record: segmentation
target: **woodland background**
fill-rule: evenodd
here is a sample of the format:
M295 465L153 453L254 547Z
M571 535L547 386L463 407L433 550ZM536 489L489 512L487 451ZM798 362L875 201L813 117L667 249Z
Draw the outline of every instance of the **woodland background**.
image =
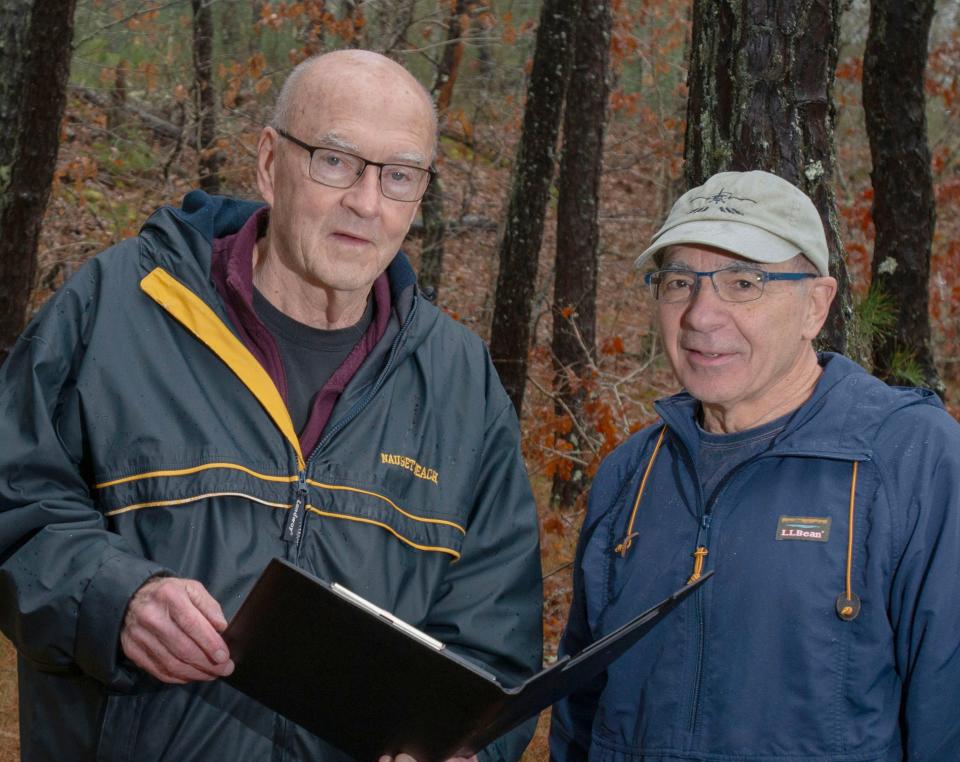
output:
M840 349L888 380L937 388L953 416L960 414L960 214L960 0L693 0L315 0L307 3L240 0L0 0L0 121L0 224L0 359L27 317L89 257L132 234L159 204L176 204L193 187L255 199L255 145L281 81L293 65L312 53L344 47L378 49L408 66L434 95L441 115L440 174L405 247L441 307L485 338L521 415L526 459L541 516L547 656L552 659L569 603L569 568L589 480L604 454L655 417L652 401L676 389L648 317L650 304L632 264L679 193L718 169L767 168L799 183L812 195L831 231L832 268L847 288L821 344ZM18 758L15 657L9 643L0 636L0 761ZM542 728L526 756L546 759Z

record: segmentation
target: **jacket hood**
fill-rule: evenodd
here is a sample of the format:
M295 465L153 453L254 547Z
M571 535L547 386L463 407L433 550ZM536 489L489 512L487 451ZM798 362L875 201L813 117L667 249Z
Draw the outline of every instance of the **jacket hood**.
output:
M818 355L823 372L810 399L798 408L775 442L780 452L815 453L823 457L832 456L845 459L867 457L873 448L872 442L878 429L900 410L917 405L928 405L942 409L943 405L935 393L927 389L889 386L865 371L860 365L839 354L824 351ZM685 391L656 402L654 406L665 422L685 443L695 453L699 436L697 429L698 401Z

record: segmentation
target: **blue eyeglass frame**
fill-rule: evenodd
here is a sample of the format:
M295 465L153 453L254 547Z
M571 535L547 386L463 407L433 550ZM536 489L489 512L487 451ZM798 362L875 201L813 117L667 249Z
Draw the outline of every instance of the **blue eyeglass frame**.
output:
M695 286L686 300L670 303L682 303L691 299L699 290L701 278L708 277L716 293L723 299L716 283L713 278L715 274L720 272L741 270L746 272L759 273L763 284L769 281L796 281L821 277L819 274L794 272L772 272L753 267L737 265L731 265L711 271L696 271L686 268L665 268L644 274L644 283L648 286L652 286L654 277L661 274L670 272L687 273L695 276ZM755 301L754 298L746 301ZM743 302L729 302L733 303L745 303ZM657 297L653 297L658 301L660 301Z

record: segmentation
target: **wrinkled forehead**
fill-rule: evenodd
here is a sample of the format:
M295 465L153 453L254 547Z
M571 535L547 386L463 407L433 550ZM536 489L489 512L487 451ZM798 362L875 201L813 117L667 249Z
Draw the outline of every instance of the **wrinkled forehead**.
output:
M292 111L291 128L306 136L308 142L327 136L334 137L343 149L359 153L379 153L425 155L427 161L431 160L436 136L436 126L432 104L412 76L403 71L378 67L341 65L335 68L326 68L307 74L295 94L295 105Z

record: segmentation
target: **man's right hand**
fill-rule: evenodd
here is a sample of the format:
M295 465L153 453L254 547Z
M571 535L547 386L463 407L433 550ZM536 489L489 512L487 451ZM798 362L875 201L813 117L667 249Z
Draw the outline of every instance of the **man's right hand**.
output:
M227 645L220 635L227 625L219 604L198 581L171 577L152 578L142 585L130 600L120 637L122 650L129 660L164 683L181 684L194 681L207 681L232 674L234 667Z

